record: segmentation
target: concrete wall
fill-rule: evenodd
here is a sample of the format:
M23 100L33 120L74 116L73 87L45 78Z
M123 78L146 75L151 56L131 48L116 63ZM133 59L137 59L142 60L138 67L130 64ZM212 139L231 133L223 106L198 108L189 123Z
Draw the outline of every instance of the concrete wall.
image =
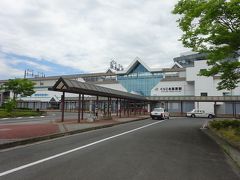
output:
M234 95L240 95L240 87L238 87L231 92L227 90L217 90L218 82L220 82L220 79L211 77L199 76L198 75L201 69L208 69L207 61L206 60L203 60L199 61L194 61L194 67L190 67L186 68L186 81L193 82L194 86L194 95L197 96L201 96L201 93L207 93L207 96L223 96L223 93L228 93ZM207 112L214 112L214 103L212 102L196 102L195 104L195 108L198 108L206 111ZM220 114L222 110L223 111L224 108L218 107L219 112ZM220 103L219 106L222 106Z

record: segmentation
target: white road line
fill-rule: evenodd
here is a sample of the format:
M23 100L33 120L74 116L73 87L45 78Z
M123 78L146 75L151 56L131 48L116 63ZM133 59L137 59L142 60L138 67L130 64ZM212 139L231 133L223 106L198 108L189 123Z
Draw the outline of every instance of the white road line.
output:
M42 117L46 117L44 116L39 116Z
M8 118L0 118L3 120L10 119Z
M22 117L18 117L15 119L22 119Z
M163 120L161 121L159 121L149 124L133 129L116 135L112 136L96 141L89 144L78 147L61 153L45 158L37 161L20 166L19 167L8 170L1 173L0 172L0 177L7 175L26 168L42 163L48 161L52 159L59 158L57 157L63 156L70 153L83 149L94 145L111 139L127 134L131 133L138 130L151 126L165 121Z
M29 118L31 119L35 117L31 116Z

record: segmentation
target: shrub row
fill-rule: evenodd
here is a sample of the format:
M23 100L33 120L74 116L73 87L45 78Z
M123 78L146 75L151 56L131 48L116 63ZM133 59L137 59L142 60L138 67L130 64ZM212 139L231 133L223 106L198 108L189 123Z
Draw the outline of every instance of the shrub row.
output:
M231 128L238 129L240 130L240 121L238 120L212 120L214 121L210 121L210 126L213 128L218 130L221 129Z
M4 111L0 111L0 118L13 117L18 117L23 116L21 117L30 116L38 116L42 114L42 112L32 111L16 111L10 112Z

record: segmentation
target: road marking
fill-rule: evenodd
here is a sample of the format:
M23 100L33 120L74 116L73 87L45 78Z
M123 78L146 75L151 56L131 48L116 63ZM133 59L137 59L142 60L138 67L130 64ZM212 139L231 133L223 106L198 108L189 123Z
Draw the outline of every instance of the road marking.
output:
M1 173L0 172L0 177L7 175L26 168L42 163L48 161L52 159L59 158L57 157L63 156L76 151L89 147L114 138L131 133L135 131L137 131L141 129L146 128L153 125L160 123L165 121L166 120L163 120L159 121L149 124L133 129L119 134L102 139L88 144L86 145L81 146L64 152L48 157L37 161L20 166L19 167L8 170Z
M28 118L32 118L31 119L35 117L31 116Z
M8 118L0 118L3 120L10 119Z
M42 117L46 117L44 116L39 116Z
M15 119L22 119L22 117L18 117Z

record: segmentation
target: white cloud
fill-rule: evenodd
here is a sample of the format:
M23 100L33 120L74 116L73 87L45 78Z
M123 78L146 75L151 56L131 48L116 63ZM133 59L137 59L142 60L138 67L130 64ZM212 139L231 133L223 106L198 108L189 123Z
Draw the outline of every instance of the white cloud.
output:
M115 58L120 63L126 66L137 56L151 66L166 64L172 63L172 58L179 55L179 53L186 50L177 39L179 39L181 33L176 24L176 17L170 13L177 0L172 1L140 0L114 0L45 0L40 0L36 1L28 0L1 0L0 3L1 10L0 15L0 50L7 53L12 53L32 57L40 60L44 59L51 62L81 70L94 72L105 71L111 58ZM42 62L35 62L39 64Z
M19 70L8 65L5 61L5 60L0 57L0 65L1 63L0 70L0 77L1 81L3 79L7 79L17 77L23 77L23 75L24 75L22 70Z
M7 64L12 65L16 65L14 66L22 64L33 66L35 69L45 71L51 71L52 69L51 67L35 62L27 60L11 59L11 61Z

